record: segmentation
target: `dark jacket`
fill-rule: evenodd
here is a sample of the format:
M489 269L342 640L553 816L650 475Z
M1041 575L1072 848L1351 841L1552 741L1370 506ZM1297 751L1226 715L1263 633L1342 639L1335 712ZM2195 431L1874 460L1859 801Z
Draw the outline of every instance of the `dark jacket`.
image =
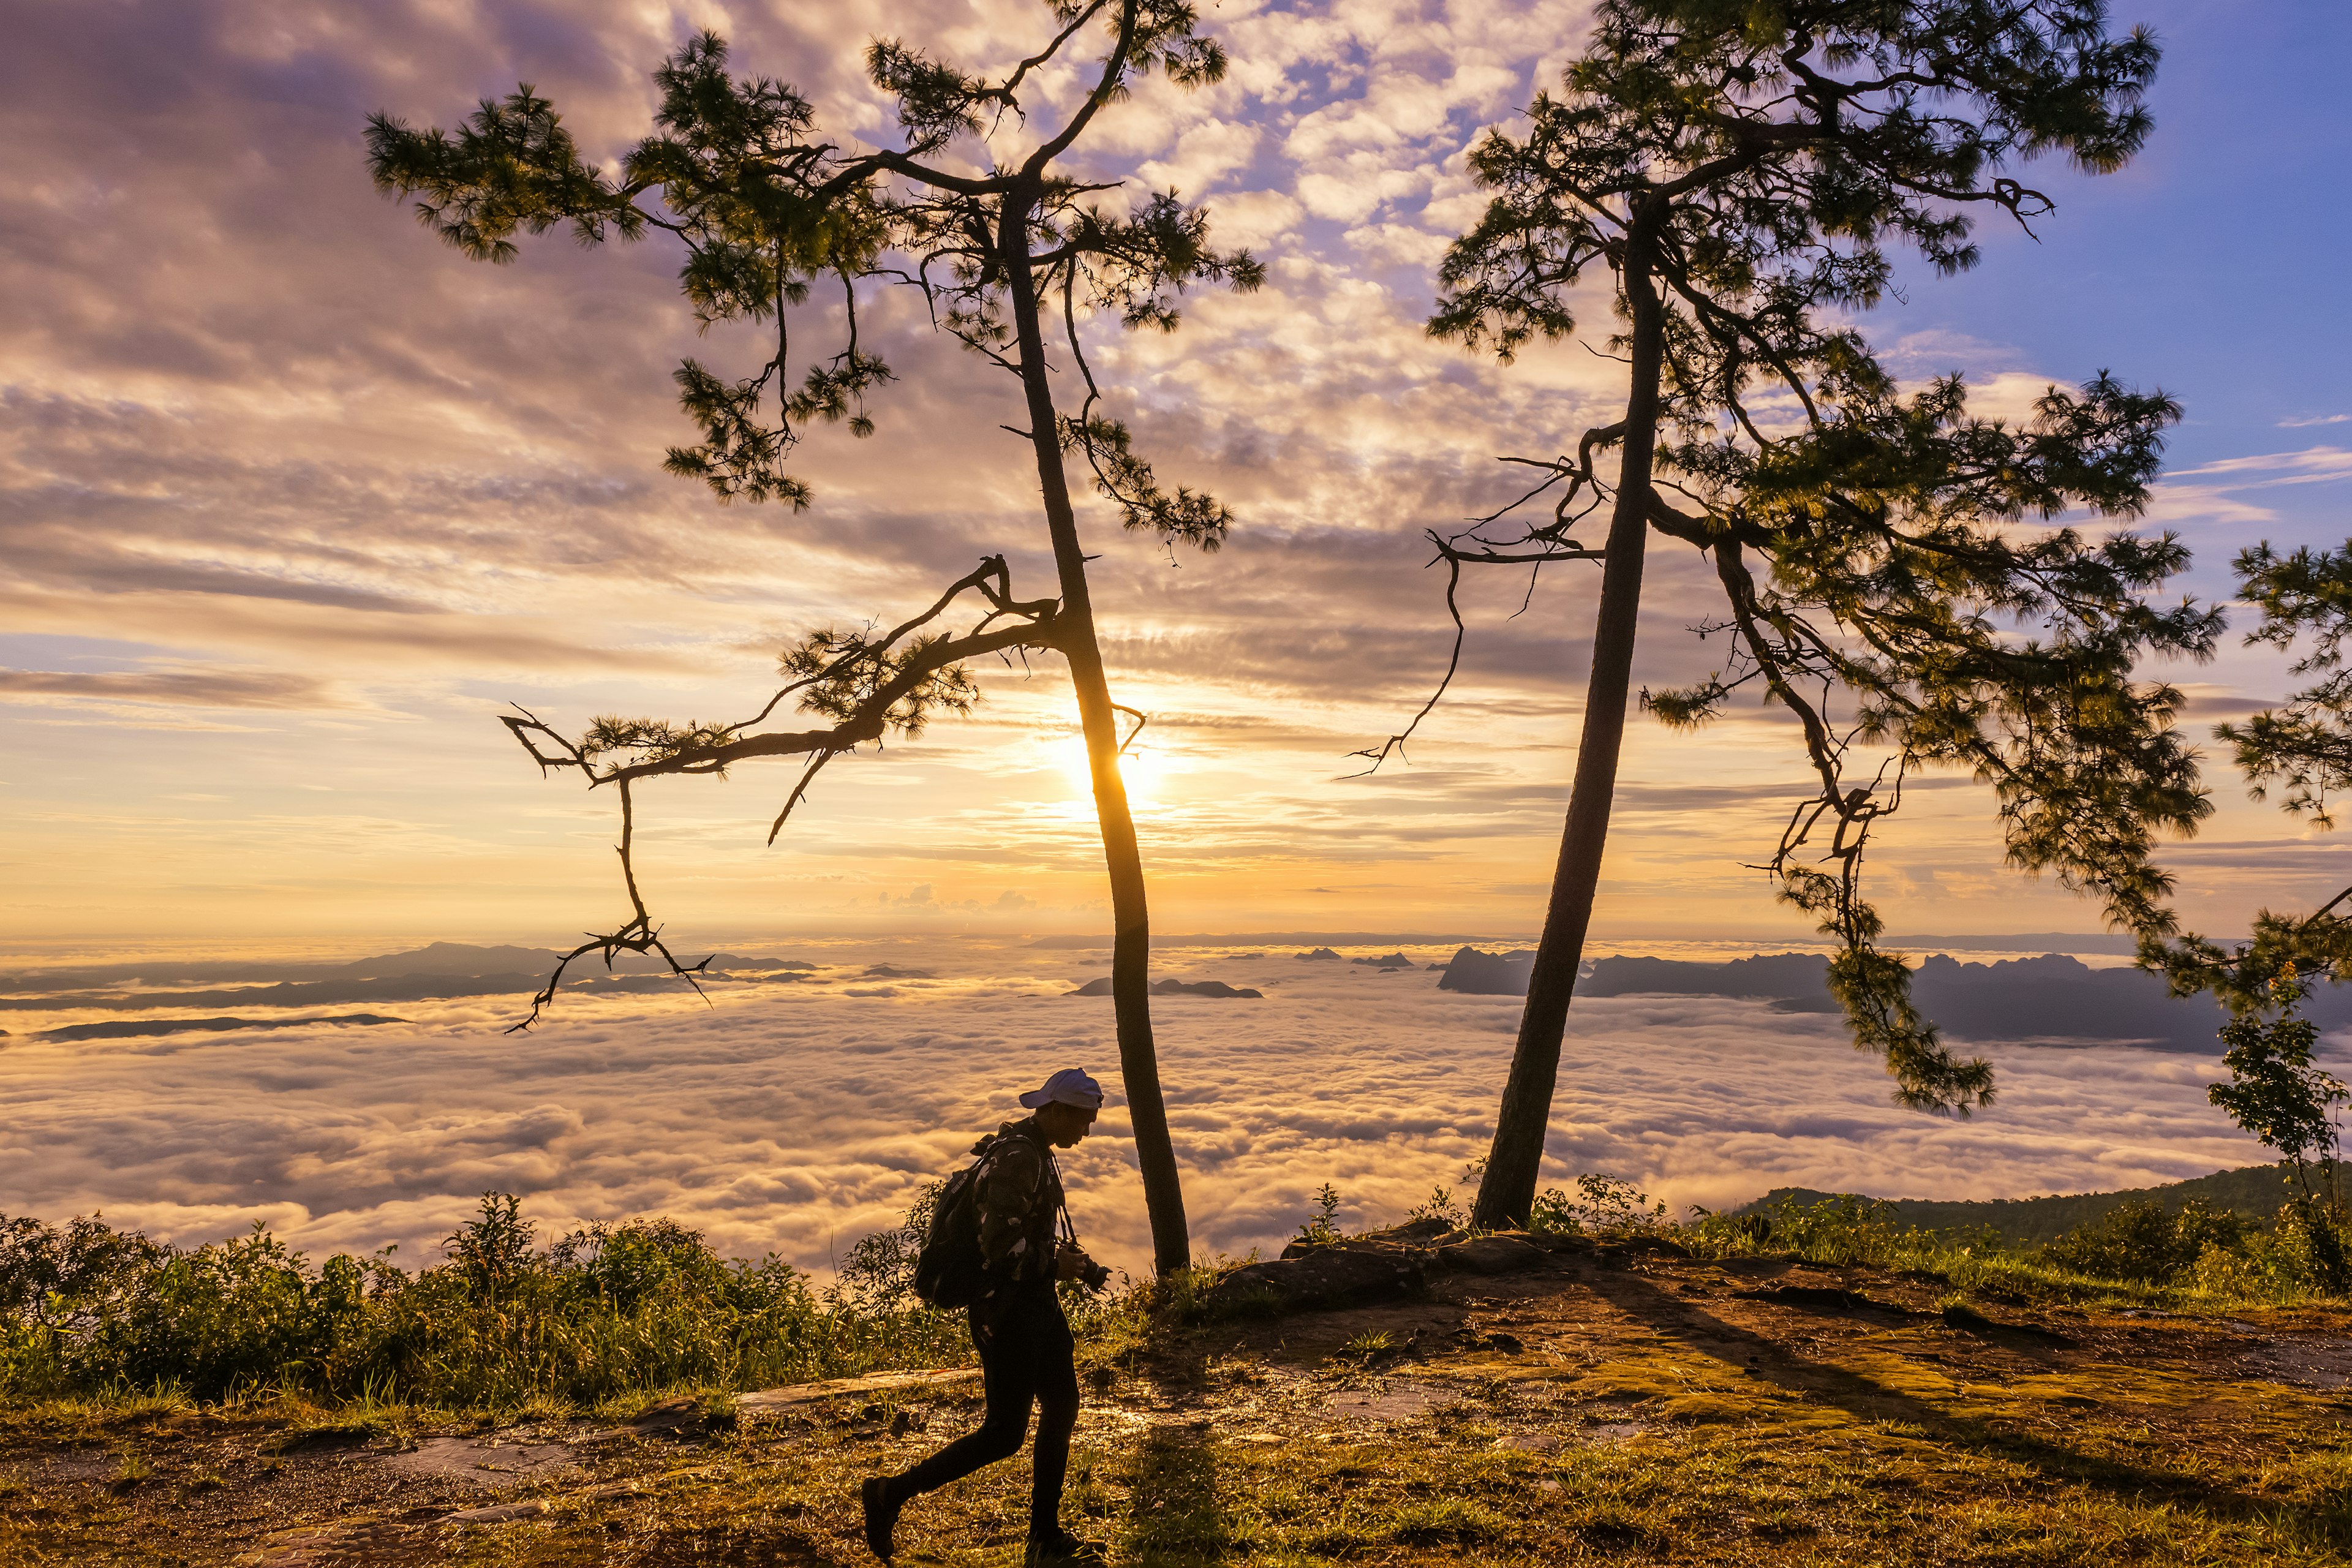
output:
M977 1180L981 1251L988 1271L999 1286L1051 1283L1056 1249L1055 1225L1065 1199L1050 1147L1031 1118L1004 1125L987 1144Z

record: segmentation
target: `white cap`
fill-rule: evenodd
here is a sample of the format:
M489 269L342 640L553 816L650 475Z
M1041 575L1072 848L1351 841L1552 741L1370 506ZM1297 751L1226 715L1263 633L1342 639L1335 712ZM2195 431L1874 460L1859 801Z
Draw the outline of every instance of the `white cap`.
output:
M1105 1094L1097 1081L1081 1068L1066 1068L1053 1073L1039 1089L1022 1093L1018 1101L1024 1108L1037 1109L1050 1103L1059 1103L1090 1110L1100 1110Z

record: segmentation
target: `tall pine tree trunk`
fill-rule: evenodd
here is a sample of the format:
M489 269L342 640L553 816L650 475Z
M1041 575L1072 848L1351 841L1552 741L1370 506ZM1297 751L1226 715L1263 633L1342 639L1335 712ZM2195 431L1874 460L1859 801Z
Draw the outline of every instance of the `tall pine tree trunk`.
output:
M1058 574L1062 605L1055 618L1074 683L1111 888L1114 924L1113 996L1121 1071L1129 1108L1158 1272L1163 1276L1190 1265L1189 1237L1180 1183L1158 1070L1149 994L1149 919L1139 844L1118 760L1117 717L1111 704L1092 614L1085 562L1065 473L1030 263L1029 218L1035 194L1016 192L1004 196L1000 243L1013 308L1020 365L1044 504Z
M1496 1127L1473 1213L1474 1226L1503 1229L1527 1224L1538 1183L1567 1016L1580 966L1604 851L1623 732L1637 625L1657 419L1663 342L1663 310L1649 271L1654 218L1637 217L1625 245L1624 288L1632 313L1631 374L1619 487L1607 540L1583 725L1570 805L1547 913Z

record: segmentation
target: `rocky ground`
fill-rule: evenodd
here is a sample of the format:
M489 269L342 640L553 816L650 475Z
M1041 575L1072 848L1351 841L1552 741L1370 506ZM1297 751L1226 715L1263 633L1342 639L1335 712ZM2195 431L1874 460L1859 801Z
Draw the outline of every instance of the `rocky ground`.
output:
M1988 1563L2340 1563L2352 1542L2352 1316L2308 1310L2208 1316L1953 1297L1944 1280L1761 1259L1709 1264L1659 1247L1549 1250L1520 1243L1454 1257L1401 1298L1124 1337L1096 1352L1072 1478L1071 1520L1127 1561ZM0 1446L0 1562L320 1568L343 1564L859 1563L854 1480L903 1464L979 1418L973 1374L956 1369L654 1406L623 1426L558 1418L461 1430L394 1410L296 1426L270 1409L53 1413L10 1421ZM904 1561L982 1563L1016 1558L1020 1462L911 1509L902 1536Z

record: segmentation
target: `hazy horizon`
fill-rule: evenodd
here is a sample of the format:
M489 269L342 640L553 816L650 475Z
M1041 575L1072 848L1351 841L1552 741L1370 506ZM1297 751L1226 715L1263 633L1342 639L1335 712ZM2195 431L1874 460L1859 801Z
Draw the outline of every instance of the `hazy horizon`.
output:
M227 940L162 935L61 935L35 941L0 938L0 979L11 969L47 971L133 962L336 963L424 949L439 942L462 947L519 947L562 953L579 941L572 933L529 931L401 932L325 937L260 933ZM1111 946L1111 935L1081 931L901 926L862 930L837 924L824 930L745 929L729 932L674 931L666 939L687 963L708 953L733 952L749 956L791 956L781 950L793 944L968 940L1076 952ZM1330 929L1153 931L1154 955L1196 947L1260 943L1350 946L1444 942L1490 948L1533 948L1538 930L1382 931ZM2130 958L2134 939L2107 932L2021 931L1889 935L1881 946L1918 959L1933 952L1960 957L2061 953L2099 964ZM1709 962L1785 952L1831 952L1837 942L1817 933L1799 931L1759 936L1647 933L1595 934L1586 943L1585 957L1646 956Z

